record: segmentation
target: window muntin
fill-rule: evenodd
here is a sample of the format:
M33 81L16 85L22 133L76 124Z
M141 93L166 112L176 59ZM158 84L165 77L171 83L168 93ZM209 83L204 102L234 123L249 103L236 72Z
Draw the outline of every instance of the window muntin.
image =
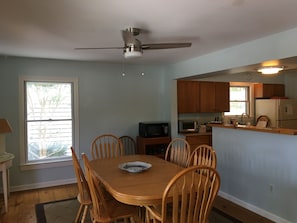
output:
M249 114L250 107L249 104L250 104L249 97L249 87L247 86L230 86L230 110L229 112L225 112L224 115L236 115Z
M31 165L30 170L34 164L38 164L39 168L57 166L62 166L58 162L71 161L71 154L70 147L78 144L78 88L78 83L76 78L44 78L24 77L20 79L20 83L22 98L21 104L22 108L21 119L21 165ZM39 165L42 164L51 164L52 165Z

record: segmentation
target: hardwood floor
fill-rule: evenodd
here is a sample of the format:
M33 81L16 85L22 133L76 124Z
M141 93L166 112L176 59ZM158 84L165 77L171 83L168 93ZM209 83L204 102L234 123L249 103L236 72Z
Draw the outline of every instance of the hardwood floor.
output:
M36 223L35 210L35 204L64 199L76 197L78 192L77 186L78 185L74 184L60 186L38 189L11 193L9 199L9 209L8 213L3 214L3 209L4 205L3 198L1 198L0 203L0 207L2 207L1 214L0 223ZM238 220L235 222L250 223L250 222L257 223L272 223L274 222L256 214L220 197L218 197L215 202L214 207Z
M18 192L14 192L10 194L9 201L8 213L3 214L3 207L1 211L1 216L0 223L36 223L35 210L35 204L64 199L76 197L78 192L77 186L76 184L67 185L47 188L38 189ZM1 200L1 207L5 206L3 200Z
M218 196L215 201L214 203L214 207L222 212L231 216L239 221L239 222L244 223L275 223L275 222L268 219L255 213L225 199L219 196Z

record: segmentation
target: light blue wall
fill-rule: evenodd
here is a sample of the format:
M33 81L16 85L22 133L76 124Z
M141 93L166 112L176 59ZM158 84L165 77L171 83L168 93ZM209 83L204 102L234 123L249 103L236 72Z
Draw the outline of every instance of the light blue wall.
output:
M262 215L268 214L267 216L276 219L273 215L282 217L275 222L286 222L281 219L285 219L291 222L297 222L297 213L296 209L297 205L297 164L296 160L297 154L297 136L267 133L234 129L218 128L213 128L213 146L216 151L218 163L217 168L221 176L221 184L220 191L235 198L235 200L240 200L249 206L253 206L260 210Z
M58 168L26 171L21 171L19 165L20 156L19 153L19 102L18 79L20 75L39 76L54 76L77 77L79 81L79 111L80 127L79 132L80 152L84 152L89 153L89 147L92 139L99 134L108 133L112 133L120 136L126 134L136 137L138 133L138 122L143 121L170 121L168 101L170 103L168 91L165 82L163 68L156 66L141 66L125 65L125 70L126 76L122 77L122 65L112 64L103 64L92 62L82 62L51 60L31 59L7 57L0 57L0 117L7 118L12 126L14 132L6 135L7 147L7 151L15 154L14 164L10 171L11 177L11 187L17 189L23 186L28 187L48 182L74 178L74 173L71 166ZM146 75L142 76L140 74L144 70Z

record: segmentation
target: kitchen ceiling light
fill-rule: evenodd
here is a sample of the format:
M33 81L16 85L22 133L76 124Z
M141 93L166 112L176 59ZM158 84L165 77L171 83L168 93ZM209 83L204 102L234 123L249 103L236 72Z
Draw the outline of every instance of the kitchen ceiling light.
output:
M275 74L280 73L278 72L284 69L284 67L277 67L273 66L271 67L262 67L257 70L259 72L260 72L265 75Z

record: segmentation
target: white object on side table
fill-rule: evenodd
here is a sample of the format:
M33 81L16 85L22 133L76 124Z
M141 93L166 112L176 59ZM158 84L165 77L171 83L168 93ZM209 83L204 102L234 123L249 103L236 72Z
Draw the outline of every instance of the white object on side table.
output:
M12 160L14 159L14 155L13 154L4 152L5 153L0 154L0 172L2 172L3 191L4 196L5 212L5 213L8 212L8 203L9 185L9 174L8 170L12 165Z

